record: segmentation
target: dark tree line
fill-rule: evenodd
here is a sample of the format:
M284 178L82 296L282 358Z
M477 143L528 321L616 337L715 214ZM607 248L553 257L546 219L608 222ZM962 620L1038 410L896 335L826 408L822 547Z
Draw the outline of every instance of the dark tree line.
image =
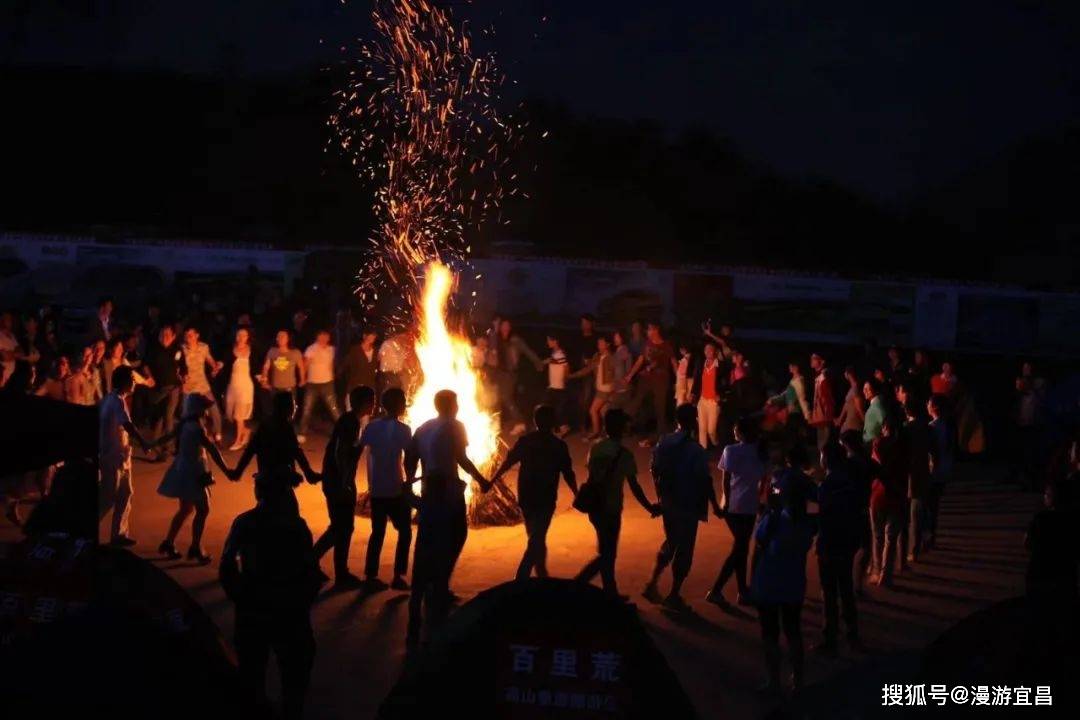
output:
M847 273L940 275L967 278L1001 277L994 256L1023 251L1055 255L1074 263L1080 221L1070 196L1080 179L1080 134L1074 129L1036 139L1012 150L905 209L889 208L826 179L790 179L746 158L726 139L702 128L675 132L649 123L579 117L556 105L526 104L529 129L513 160L521 193L504 203L501 224L479 229L474 246L481 251L500 239L529 242L535 253L671 263L741 264ZM11 187L3 199L3 223L10 229L221 238L260 241L295 247L311 243L362 246L370 232L372 192L338 153L325 151L330 92L339 84L332 71L272 81L70 69L8 67L0 70L5 90L5 132L0 135L0 152Z

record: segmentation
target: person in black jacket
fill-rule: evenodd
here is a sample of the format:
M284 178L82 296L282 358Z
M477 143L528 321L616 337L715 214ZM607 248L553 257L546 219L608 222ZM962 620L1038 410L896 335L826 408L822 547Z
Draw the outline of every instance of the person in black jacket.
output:
M548 578L546 537L556 506L559 476L564 478L572 493L576 496L577 484L566 442L555 435L556 413L551 405L538 405L534 412L533 420L536 430L519 438L492 479L493 485L514 465L520 462L521 466L518 476L518 500L522 511L528 542L516 575L518 580L528 579L535 568L537 577Z
M310 609L321 584L321 575L312 548L312 538L308 527L286 495L270 492L260 498L255 508L239 515L231 526L222 554L219 577L226 594L235 604L235 644L241 680L246 690L257 703L265 700L265 679L269 653L273 649L279 666L284 714L285 718L301 718L314 659L315 642L310 620Z
M355 477L362 449L359 443L360 434L366 418L372 414L375 402L375 392L370 386L358 386L350 392L350 411L339 418L335 425L325 450L322 473L322 489L326 499L330 525L314 545L315 556L319 560L332 546L334 550L334 565L335 587L354 587L360 584L360 579L348 570L348 555L354 528L354 516L357 499Z

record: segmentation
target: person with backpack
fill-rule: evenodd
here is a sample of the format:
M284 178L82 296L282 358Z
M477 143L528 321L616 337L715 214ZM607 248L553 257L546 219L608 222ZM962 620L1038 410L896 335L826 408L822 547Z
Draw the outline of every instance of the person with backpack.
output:
M592 446L587 460L588 480L579 490L574 508L586 513L597 534L598 555L587 563L575 578L579 581L588 583L599 573L604 590L612 596L627 599L618 593L615 572L616 555L623 507L623 486L625 481L639 504L655 519L661 512L661 506L648 500L637 478L637 469L632 452L621 444L630 419L622 410L612 409L605 414L604 423L607 438Z
M521 465L518 476L518 501L522 512L527 538L527 546L518 568L516 578L524 581L535 570L537 577L548 578L546 536L555 510L560 474L576 497L578 489L567 444L555 434L557 411L549 405L538 405L534 412L533 420L536 430L519 437L491 481L496 483L516 463Z
M697 428L697 407L685 402L676 409L677 431L662 438L654 450L651 468L660 501L665 539L658 552L652 576L641 594L647 599L673 609L686 609L686 604L681 595L681 589L690 569L694 552L699 522L707 521L710 505L718 518L722 515L709 472L706 451L695 439ZM672 569L672 586L668 595L661 600L657 585L660 575L670 565Z

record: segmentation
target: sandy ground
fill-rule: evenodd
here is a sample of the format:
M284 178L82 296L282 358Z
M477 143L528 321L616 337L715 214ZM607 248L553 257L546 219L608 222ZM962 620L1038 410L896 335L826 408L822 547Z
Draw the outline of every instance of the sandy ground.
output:
M868 653L861 656L845 651L834 661L808 656L807 683L822 681L890 654L923 647L947 627L976 610L1022 592L1024 557L1021 543L1026 523L1039 499L995 484L997 469L966 464L944 498L939 547L887 590L872 589L860 604L861 626ZM714 518L701 528L693 568L684 593L697 612L688 616L671 615L639 597L662 537L660 522L649 518L628 493L617 568L622 591L632 593L644 622L704 718L721 716L745 718L759 716L771 707L755 698L754 689L763 675L756 617L752 611L727 614L703 600L732 542L725 525ZM326 590L313 608L318 650L310 697L309 718L372 718L402 667L407 594L388 591L365 597L359 591L337 592ZM215 486L204 546L216 559L209 567L161 560L155 553L175 505L155 492L165 466L136 461L132 534L140 542L134 551L161 565L200 602L228 638L232 638L232 609L217 580L217 557L232 518L254 504L250 474L237 484L222 480ZM453 580L453 589L466 600L484 588L512 579L526 540L522 526L472 529ZM569 493L563 488L549 538L549 567L554 576L571 576L594 552L595 537L585 517L571 510ZM329 524L321 489L306 485L298 490L301 512L316 538ZM812 553L803 629L809 645L821 629L821 600ZM351 553L351 568L360 575L370 523L358 517ZM380 575L389 580L396 533L388 527ZM316 436L305 447L316 468L320 467L324 439ZM569 439L581 478L586 444L577 438ZM184 528L176 546L186 552L189 529ZM635 449L639 468L647 468L647 452ZM652 481L642 474L645 491L653 497ZM324 570L331 575L330 554L323 561ZM226 453L226 461L234 464L238 453ZM726 590L733 601L734 582Z

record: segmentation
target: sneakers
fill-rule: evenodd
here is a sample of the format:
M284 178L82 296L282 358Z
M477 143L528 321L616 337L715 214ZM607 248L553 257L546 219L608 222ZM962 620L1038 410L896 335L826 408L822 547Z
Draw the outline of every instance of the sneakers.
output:
M334 587L338 589L347 589L360 587L363 583L359 577L349 572L346 571L341 573L335 573L335 578Z
M386 582L383 581L377 577L368 577L365 581L365 587L370 592L377 592L385 590L389 587Z
M187 559L195 561L202 565L208 565L212 560L212 556L209 555L202 552L201 548L193 546L189 550L186 555Z
M681 595L673 594L669 594L661 603L662 607L671 610L681 612L685 612L690 610L689 606Z
M654 604L660 604L663 600L659 592L655 582L649 582L643 590L641 594L645 599Z
M714 590L710 590L705 597L706 601L711 603L724 610L727 610L731 608L730 603L724 598L720 592Z
M176 550L174 545L170 542L164 541L158 546L158 552L165 556L167 559L174 560L180 559L182 556L180 552Z

